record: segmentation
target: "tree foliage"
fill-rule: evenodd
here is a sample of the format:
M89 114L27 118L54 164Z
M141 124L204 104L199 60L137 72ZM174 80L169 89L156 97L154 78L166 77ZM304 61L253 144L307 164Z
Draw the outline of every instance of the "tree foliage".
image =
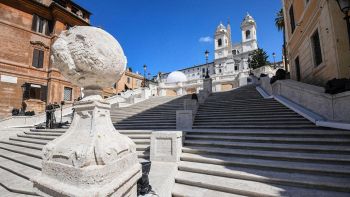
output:
M284 18L283 9L282 9L276 14L275 23L276 28L277 26L278 31L282 31L284 32L285 25L284 22Z
M249 56L248 63L250 68L255 69L266 65L269 64L268 60L267 60L269 56L267 54L262 48L260 48L252 52Z

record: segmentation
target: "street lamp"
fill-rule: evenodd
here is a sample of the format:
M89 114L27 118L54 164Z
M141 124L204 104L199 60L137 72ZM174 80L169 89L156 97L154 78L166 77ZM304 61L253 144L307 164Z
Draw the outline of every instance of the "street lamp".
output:
M144 72L144 80L143 87L146 87L146 74L147 66L145 65L143 66Z
M272 54L274 61L274 69L276 69L276 64L275 59L276 55L274 51Z
M207 49L205 52L206 63L207 65L208 61L209 51Z
M350 19L349 13L350 9L350 0L337 0L337 2L339 6L340 9L344 14L345 15L344 20L346 20L347 26L348 36L349 44L349 48L350 46L350 23L349 19Z

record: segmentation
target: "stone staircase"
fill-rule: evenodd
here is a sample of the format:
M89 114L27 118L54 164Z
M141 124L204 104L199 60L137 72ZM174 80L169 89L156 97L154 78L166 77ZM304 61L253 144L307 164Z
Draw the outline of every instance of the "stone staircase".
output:
M297 128L315 128L314 124L288 108L273 99L265 99L255 90L255 86L247 86L247 87L225 92L214 93L208 98L204 104L199 107L195 120L193 128L196 129L238 129L242 128L246 129L249 128L254 129L271 128L281 128L285 129L290 128L292 129Z
M10 191L19 194L35 195L30 179L35 176L41 171L42 149L44 145L65 133L66 129L30 129L32 130L20 133L13 137L11 137L7 140L0 140L0 185ZM143 130L144 131L136 130L127 130L125 131L119 130L119 132L128 136L135 142L138 155L140 161L149 160L150 137L151 131Z
M176 110L183 109L184 99L191 97L189 96L183 96L181 97L155 97L128 107L120 108L112 108L111 115L112 121L114 122L117 129L126 130L169 130L176 130Z
M212 197L255 196L259 197L270 196L350 196L350 132L346 131L314 127L313 124L271 99L262 99L253 86L247 86L228 92L216 93L209 97L204 105L200 106L196 116L194 129L186 132L184 144L173 191L173 196Z
M15 136L11 137L7 140L0 140L0 183L1 189L5 191L0 196L5 196L5 194L9 196L32 195L36 195L32 187L31 178L39 174L41 170L42 150L44 145L65 133L67 129L32 129L19 133ZM163 125L164 128L175 129L175 110L183 106L183 97L155 97L126 108L115 108L111 111L113 122L117 121L116 127L119 132L128 136L135 142L138 155L140 161L149 160L150 138L151 130L146 130L149 128L157 128L159 120L165 120L169 119L169 123ZM151 126L140 122L152 122ZM131 124L136 124L135 128L139 130L132 129ZM140 118L140 120L136 119L135 123L134 117ZM123 131L120 127L128 129ZM142 116L136 115L138 113L143 114ZM163 110L167 114L162 114ZM151 109L156 107L156 110Z

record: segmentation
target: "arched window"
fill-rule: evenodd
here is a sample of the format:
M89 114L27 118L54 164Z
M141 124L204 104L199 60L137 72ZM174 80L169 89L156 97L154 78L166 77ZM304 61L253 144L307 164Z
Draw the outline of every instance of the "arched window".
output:
M219 47L222 46L222 39L218 39L218 45Z
M232 54L235 55L237 54L237 50L232 50Z
M244 33L246 33L246 39L250 39L251 38L251 34L250 30L248 30Z

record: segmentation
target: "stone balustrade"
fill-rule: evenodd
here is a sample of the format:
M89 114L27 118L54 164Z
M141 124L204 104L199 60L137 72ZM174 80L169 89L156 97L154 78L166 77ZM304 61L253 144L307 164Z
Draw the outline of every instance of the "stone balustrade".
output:
M260 78L261 83L261 88L265 90L268 94L276 96L281 96L288 99L293 102L329 120L333 121L346 122L350 123L350 91L345 92L333 95L325 93L325 88L307 84L292 80L279 80L274 83L270 86L270 78L266 77Z

